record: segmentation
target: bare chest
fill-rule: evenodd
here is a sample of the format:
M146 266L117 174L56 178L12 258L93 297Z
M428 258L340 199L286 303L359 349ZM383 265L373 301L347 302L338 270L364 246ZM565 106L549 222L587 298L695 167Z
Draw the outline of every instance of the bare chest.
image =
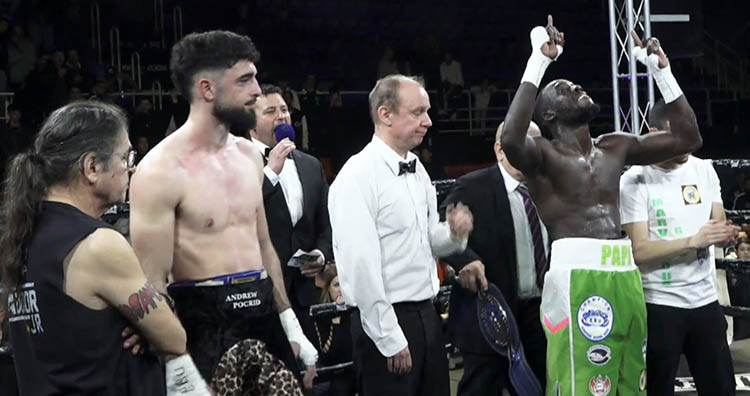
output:
M561 155L554 160L546 173L549 184L563 199L581 202L588 202L607 203L611 201L616 202L619 189L619 180L622 169L622 165L616 158L612 158L602 151L595 149L589 156L575 155Z
M183 165L188 172L186 193L178 208L177 217L178 224L196 230L210 231L214 230L219 231L229 227L236 226L249 225L254 221L256 208L261 202L261 186L254 163L249 159L240 154L197 159Z

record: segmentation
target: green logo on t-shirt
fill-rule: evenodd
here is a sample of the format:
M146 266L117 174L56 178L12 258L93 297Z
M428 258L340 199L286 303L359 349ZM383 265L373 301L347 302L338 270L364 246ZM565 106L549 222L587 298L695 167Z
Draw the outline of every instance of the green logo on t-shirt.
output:
M660 207L663 205L663 200L659 198L659 199L652 199L652 206L657 209L655 213L656 221L656 230L659 236L663 238L667 236L669 231L668 230L667 217L665 212L663 208Z

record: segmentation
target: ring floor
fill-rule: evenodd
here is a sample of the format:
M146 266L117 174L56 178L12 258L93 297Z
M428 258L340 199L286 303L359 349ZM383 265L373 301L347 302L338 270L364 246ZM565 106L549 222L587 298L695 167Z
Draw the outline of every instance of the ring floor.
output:
M750 339L746 339L733 342L730 348L734 364L735 374L746 374L750 373ZM450 371L451 387L451 395L454 396L457 394L457 389L458 383L462 375L463 370L459 368ZM687 377L691 377L687 364L683 355L678 372L678 378ZM696 391L682 391L676 390L676 395L685 396L697 396ZM737 395L750 395L750 391L743 391L738 388ZM502 396L511 396L506 390Z

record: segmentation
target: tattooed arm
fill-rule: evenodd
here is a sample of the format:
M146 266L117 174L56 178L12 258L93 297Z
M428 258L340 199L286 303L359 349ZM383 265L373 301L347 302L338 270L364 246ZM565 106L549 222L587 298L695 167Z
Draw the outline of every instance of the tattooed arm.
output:
M86 287L96 296L111 306L116 307L140 332L157 352L169 355L180 355L186 353L186 337L184 329L170 308L165 297L159 293L153 285L148 282L133 250L122 235L113 230L103 228L96 231L82 241L71 260L75 259L79 270L87 275Z

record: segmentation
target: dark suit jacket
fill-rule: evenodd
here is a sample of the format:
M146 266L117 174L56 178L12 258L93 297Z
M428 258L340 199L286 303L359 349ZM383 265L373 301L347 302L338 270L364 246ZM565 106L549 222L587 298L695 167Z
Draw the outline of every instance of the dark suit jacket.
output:
M473 215L474 225L466 250L462 253L443 258L458 272L467 264L477 259L484 263L487 280L495 284L500 290L514 313L517 309L518 291L518 282L514 231L512 215L503 178L497 164L495 165L466 174L458 179L452 191L444 201L441 206L460 201L469 207ZM450 303L450 312L448 325L456 344L461 350L472 353L494 353L483 339L478 326L476 308L476 296L457 285L452 288Z
M275 187L264 175L263 192L264 202L270 237L280 260L287 292L293 305L305 307L319 303L320 291L314 284L314 279L303 276L298 269L287 266L287 262L298 249L308 251L319 249L325 256L326 260L333 260L331 229L327 207L328 195L328 187L321 164L317 158L295 149L292 154L302 186L303 196L303 213L297 224L293 226L280 181Z

